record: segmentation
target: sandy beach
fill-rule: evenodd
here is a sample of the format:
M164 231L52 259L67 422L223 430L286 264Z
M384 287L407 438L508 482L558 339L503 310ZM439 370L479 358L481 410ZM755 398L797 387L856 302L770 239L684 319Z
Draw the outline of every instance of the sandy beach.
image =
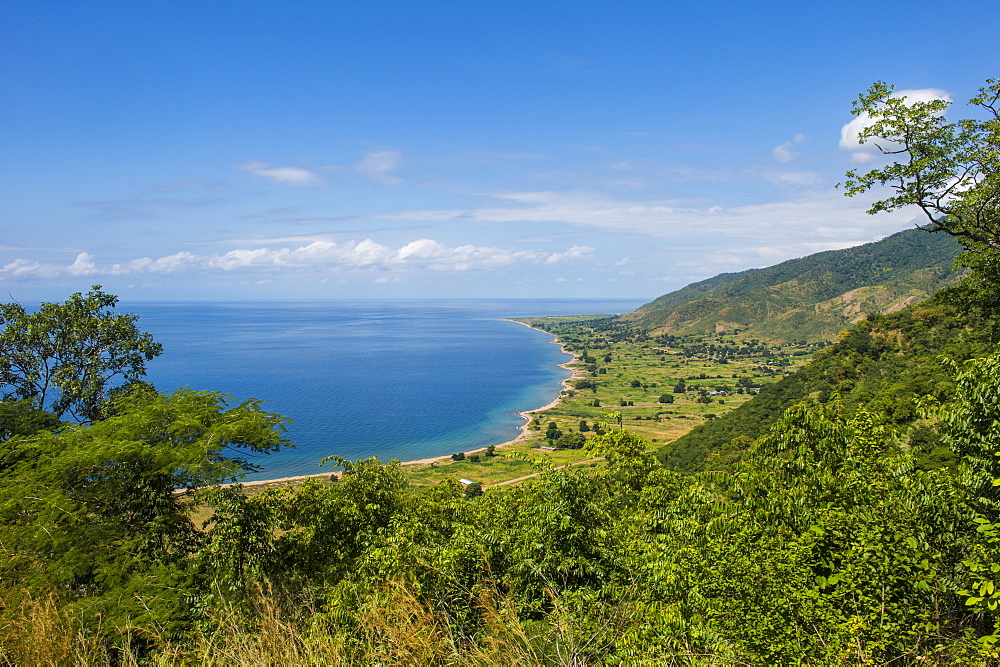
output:
M567 350L564 344L557 338L550 342L559 345L563 352L572 355L572 359L558 366L571 371L571 375L562 381L562 388L559 394L549 403L541 407L517 413L524 419L519 434L516 438L493 446L499 450L522 441L531 435L528 428L533 414L547 410L557 405L562 399L562 391L571 388L570 382L582 377L580 371L569 367L579 358L576 354ZM243 486L256 486L276 484L299 481L311 478L328 478L334 472L325 472L313 474L294 476L263 480L240 482ZM451 459L451 454L401 462L402 467L428 464ZM518 320L506 318L502 321L510 321L539 331L543 331ZM483 453L487 447L465 452L467 454Z

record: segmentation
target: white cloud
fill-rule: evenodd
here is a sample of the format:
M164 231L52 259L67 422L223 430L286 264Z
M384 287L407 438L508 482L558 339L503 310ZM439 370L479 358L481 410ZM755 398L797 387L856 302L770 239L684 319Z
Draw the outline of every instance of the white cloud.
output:
M80 276L92 275L98 272L95 264L94 264L92 255L86 252L80 252L77 256L73 263L67 268L67 272L71 275Z
M198 264L199 260L198 256L188 252L181 252L155 259L145 257L133 260L126 265L123 272L130 273L173 273Z
M872 124L872 120L869 114L863 113L841 127L839 146L841 150L849 151L854 162L861 164L869 163L883 154L870 140L863 144L859 143L859 134L863 129ZM944 100L950 103L952 99L948 92L938 89L928 88L929 89L897 90L890 97L897 98L905 98L910 102L929 102L935 100ZM892 148L885 142L880 143L885 148Z
M791 200L733 206L706 205L702 206L681 205L671 202L620 200L582 192L537 191L495 194L495 199L508 205L461 209L410 210L382 216L386 218L425 221L469 220L476 222L505 223L511 222L562 223L598 228L619 234L625 232L677 240L709 238L721 245L740 244L748 238L762 244L783 244L790 240L823 241L863 237L874 238L902 229L917 216L915 212L903 210L872 217L865 213L866 202L846 198L839 192L825 189L817 192L807 192Z
M824 181L823 177L819 173L812 171L781 171L783 172L764 173L763 177L770 182L776 185L783 186L814 186L822 184Z
M777 162L786 163L797 157L799 153L792 150L793 146L804 142L806 138L804 134L798 133L792 139L772 149L772 156Z
M380 150L367 153L354 167L356 172L368 180L379 185L394 185L402 182L402 179L392 173L402 164L402 154L392 150Z
M323 185L323 180L311 171L297 167L277 167L269 168L265 162L252 162L239 165L236 168L249 174L275 182L296 186L318 186Z
M548 256L545 261L548 264L558 263L569 260L578 259L588 259L597 251L593 248L588 246L582 246L578 245L570 248L565 252L561 253L554 253Z
M545 264L589 258L595 249L584 246L574 246L563 252L547 253L542 251L469 245L450 247L430 239L419 239L394 248L366 239L359 242L336 243L331 241L317 240L302 246L273 248L238 248L222 253L203 255L183 252L156 258L144 257L121 263L98 266L88 252L81 253L69 264L44 263L23 259L17 259L0 268L0 276L11 278L50 278L60 276L146 274L162 274L193 270L232 272L241 270L302 271L338 271L356 269L374 269L392 271L420 271L443 272L487 271L521 262Z
M44 264L39 262L21 258L18 258L2 267L0 274L6 275L12 277L24 277L28 276L45 277L53 277L58 275L61 271L57 265L49 264Z

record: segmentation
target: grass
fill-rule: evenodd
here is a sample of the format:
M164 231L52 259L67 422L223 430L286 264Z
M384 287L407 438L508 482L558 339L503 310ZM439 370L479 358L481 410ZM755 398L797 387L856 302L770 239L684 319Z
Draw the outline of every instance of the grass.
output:
M540 437L548 423L553 420L562 431L578 431L582 419L592 426L595 421L613 421L609 414L620 413L623 426L655 443L669 442L683 435L699 424L735 408L750 399L755 391L804 365L809 357L809 350L771 347L742 338L732 333L704 336L688 336L669 341L642 337L620 340L594 327L592 318L525 318L524 323L557 335L578 358L570 364L577 378L570 384L583 380L595 383L597 387L564 391L559 404L534 416L533 425ZM682 379L689 390L674 394L673 389ZM673 403L659 403L663 394L672 395ZM743 355L721 355L721 349L730 353L743 349ZM752 386L739 393L740 380ZM715 351L697 352L704 346L713 346Z
M537 448L539 444L545 444L545 440L536 437L507 445L497 451L497 455L490 457L480 454L480 462L446 460L433 463L411 464L403 467L411 484L418 487L429 486L448 480L468 479L487 487L536 473L548 464L555 467L595 458L594 454L586 450L568 450L546 451Z

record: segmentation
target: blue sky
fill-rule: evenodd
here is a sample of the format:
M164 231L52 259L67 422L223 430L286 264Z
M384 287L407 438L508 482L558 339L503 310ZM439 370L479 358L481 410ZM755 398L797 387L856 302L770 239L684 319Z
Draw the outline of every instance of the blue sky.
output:
M958 113L986 78L1000 75L999 4L988 2L620 2L58 2L7 0L0 7L0 286L12 298L57 300L97 282L126 299L275 299L437 297L654 297L695 280L880 238L912 225L913 212L867 216L865 201L846 199L833 186L864 157L840 141L853 99L875 80L955 100Z

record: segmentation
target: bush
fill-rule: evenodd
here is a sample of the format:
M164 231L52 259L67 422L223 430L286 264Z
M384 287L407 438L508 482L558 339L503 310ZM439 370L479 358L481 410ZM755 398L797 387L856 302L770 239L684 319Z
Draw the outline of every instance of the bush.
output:
M563 434L554 444L557 449L582 449L586 441L586 437L581 432Z
M451 459L454 461L460 461L465 460L466 456L464 452L459 452L451 455Z

